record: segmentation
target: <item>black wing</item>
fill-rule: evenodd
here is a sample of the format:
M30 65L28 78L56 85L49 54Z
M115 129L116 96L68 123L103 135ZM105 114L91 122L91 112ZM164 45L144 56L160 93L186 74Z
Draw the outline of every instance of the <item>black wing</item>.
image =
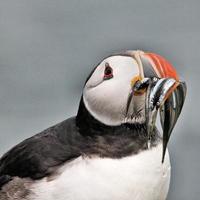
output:
M67 161L77 157L81 155L77 142L80 142L79 138L80 136L76 129L74 117L64 121L24 141L13 148L4 155L0 160L0 187L7 182L11 180L13 176L24 177L29 177L33 179L39 179L51 174L53 171L54 167L59 165Z

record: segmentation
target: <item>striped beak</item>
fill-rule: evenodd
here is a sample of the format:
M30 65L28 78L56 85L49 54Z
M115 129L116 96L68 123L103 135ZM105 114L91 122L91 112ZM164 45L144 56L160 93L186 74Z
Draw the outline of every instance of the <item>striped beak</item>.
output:
M133 90L135 94L139 95L145 92L146 96L145 109L147 129L149 141L151 140L152 135L154 132L157 115L158 111L160 114L160 120L163 132L163 144L162 163L163 163L168 142L172 131L175 125L180 114L185 100L186 92L186 84L180 81L176 72L172 65L162 57L158 55L151 53L146 53L139 51L137 51L132 54L136 60L140 69L140 78L134 83ZM147 143L150 144L150 142Z

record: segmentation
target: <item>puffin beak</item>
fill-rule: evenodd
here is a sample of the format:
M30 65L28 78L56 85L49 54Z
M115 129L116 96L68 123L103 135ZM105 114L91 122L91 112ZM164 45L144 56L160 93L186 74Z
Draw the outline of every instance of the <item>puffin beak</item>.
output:
M158 110L160 110L160 119L163 132L163 143L162 164L164 161L164 159L167 146L171 133L174 127L181 112L184 102L186 94L186 85L184 82L180 82L172 78L163 78L159 79L155 77L150 81L146 94L146 117L147 129L149 140L151 139L155 126Z
M155 126L158 111L160 111L160 120L163 132L163 143L162 164L164 161L167 145L172 131L175 125L180 114L185 100L186 92L186 86L185 82L178 81L173 78L160 78L155 77L151 78L145 78L141 79L136 77L132 83L132 89L128 97L127 106L126 112L128 111L133 95L139 95L146 94L145 110L146 120L148 139L148 147L150 147L151 136L153 136L156 125Z
M162 128L163 134L163 141L162 164L164 161L165 155L168 142L172 131L175 125L180 114L185 100L186 92L187 88L185 82L181 82L174 68L169 62L159 55L152 53L146 53L139 51L135 51L131 54L138 64L139 72L139 76L137 76L131 81L132 85L132 90L128 97L127 112L133 95L146 95L145 102L145 109L146 125L147 129L148 139L147 143L149 148L151 144L151 138L155 132L156 126L155 126L158 110L160 114L160 120Z

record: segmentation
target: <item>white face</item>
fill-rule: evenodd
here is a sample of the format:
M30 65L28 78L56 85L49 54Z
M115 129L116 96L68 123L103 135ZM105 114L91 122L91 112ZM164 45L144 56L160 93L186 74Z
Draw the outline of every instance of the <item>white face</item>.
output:
M116 55L107 58L100 63L95 70L87 82L84 89L83 93L83 97L84 103L91 115L101 122L107 125L119 125L126 122L131 123L139 122L144 122L145 103L145 99L144 95L138 96L133 96L129 110L127 116L126 114L127 102L129 94L131 91L131 80L135 77L139 75L139 68L136 61L132 57Z

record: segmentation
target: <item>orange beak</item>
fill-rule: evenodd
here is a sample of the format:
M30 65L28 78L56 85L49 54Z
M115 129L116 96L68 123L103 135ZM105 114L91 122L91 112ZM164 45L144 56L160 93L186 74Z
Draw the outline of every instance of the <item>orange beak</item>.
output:
M176 71L170 63L165 59L159 55L152 53L146 53L138 51L133 53L133 56L137 62L139 67L140 75L132 80L131 83L135 92L134 94L139 95L146 93L146 120L148 135L150 141L154 129L158 110L160 110L160 119L163 131L163 149L162 162L164 162L165 153L170 136L180 114L183 106L186 94L186 84L180 81L178 75Z

